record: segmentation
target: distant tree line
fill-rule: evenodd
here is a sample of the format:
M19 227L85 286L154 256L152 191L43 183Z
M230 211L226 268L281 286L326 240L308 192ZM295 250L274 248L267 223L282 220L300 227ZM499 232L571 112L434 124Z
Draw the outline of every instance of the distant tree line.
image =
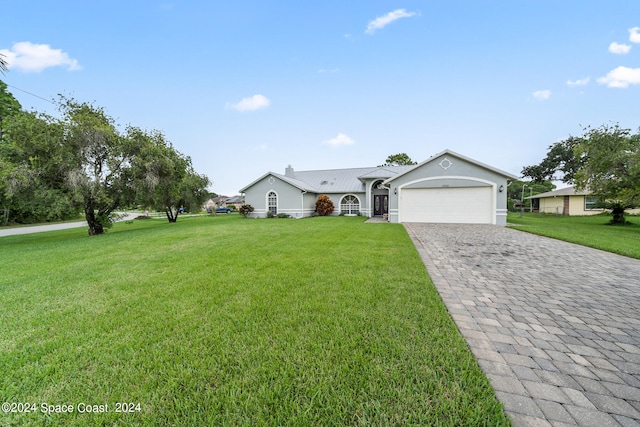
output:
M57 103L61 117L55 117L42 113L25 111L11 93L7 92L7 85L0 80L0 195L1 223L28 223L64 220L78 217L82 213L88 222L90 235L102 234L111 224L115 211L136 206L164 211L170 223L176 221L178 208L198 208L209 194L206 189L210 182L207 176L196 173L189 157L176 150L159 130L148 131L129 125L123 131L119 131L113 120L101 107L60 96Z

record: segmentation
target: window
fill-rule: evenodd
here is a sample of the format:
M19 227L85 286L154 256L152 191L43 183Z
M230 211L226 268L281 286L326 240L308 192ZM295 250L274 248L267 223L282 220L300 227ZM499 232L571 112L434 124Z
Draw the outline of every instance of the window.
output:
M277 215L277 194L273 191L268 193L267 198L267 202L268 211L272 212L274 214L272 215Z
M343 197L340 203L340 210L341 214L350 215L357 215L360 210L360 205L359 200L356 196L352 195L348 195Z
M585 196L585 210L601 210L599 198L594 196Z

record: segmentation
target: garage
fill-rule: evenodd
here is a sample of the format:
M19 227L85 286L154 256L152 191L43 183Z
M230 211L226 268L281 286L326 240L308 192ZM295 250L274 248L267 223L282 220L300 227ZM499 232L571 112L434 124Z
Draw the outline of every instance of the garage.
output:
M489 186L476 187L420 188L410 188L402 189L399 193L399 202L400 222L448 223L494 224L495 215L495 203L493 197L493 188Z

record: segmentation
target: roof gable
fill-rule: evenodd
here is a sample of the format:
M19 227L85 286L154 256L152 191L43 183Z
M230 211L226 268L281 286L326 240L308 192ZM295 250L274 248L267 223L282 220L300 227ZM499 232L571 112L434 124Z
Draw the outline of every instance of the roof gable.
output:
M240 190L240 193L245 193L247 189L262 181L268 177L271 176L287 183L303 191L312 192L317 192L316 190L303 181L272 172L268 172L262 176Z
M443 151L432 156L426 160L397 175L390 178L385 181L385 185L414 170L434 161L444 155L458 158L476 166L483 168L505 177L509 180L516 180L518 177L514 175L465 156L448 149Z

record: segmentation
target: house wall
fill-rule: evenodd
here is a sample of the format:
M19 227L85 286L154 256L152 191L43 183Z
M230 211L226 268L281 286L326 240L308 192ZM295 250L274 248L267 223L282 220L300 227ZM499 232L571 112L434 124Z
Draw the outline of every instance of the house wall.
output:
M398 213L399 201L398 193L404 188L434 188L488 186L493 187L495 208L495 225L506 225L507 205L506 191L507 183L507 178L490 170L447 153L432 159L406 174L389 182L390 189L389 194L389 222L400 222ZM503 185L503 192L497 190Z
M589 215L596 215L602 213L604 210L584 210L585 202L584 195L572 195L570 196L544 197L539 199L539 212L543 213L574 216ZM565 197L568 197L568 211L565 213Z
M295 218L300 218L304 216L310 216L315 208L315 197L304 192L300 189L274 176L269 175L252 186L245 190L245 203L254 207L254 211L250 216L256 218L263 218L267 216L267 195L273 190L277 195L277 213L285 213Z
M567 214L570 216L578 216L597 215L606 211L603 209L585 210L585 195L573 195L571 196L567 196L569 199L569 209ZM563 215L564 199L565 196L556 196L558 197L548 197L540 198L539 206L539 212L544 213ZM629 214L636 214L640 213L640 209L631 209L624 211Z
M305 192L294 186L273 176L269 175L252 186L245 190L245 203L253 206L255 210L250 216L254 218L263 218L267 217L267 196L269 192L274 191L278 197L277 212L287 214L294 218L300 218L312 216L315 211L315 204L320 194L325 194L330 198L334 205L334 215L340 215L340 202L345 195L355 195L360 201L360 212L364 213L368 208L368 201L365 192L360 192L318 193ZM273 183L269 182L272 177Z
M360 204L360 212L364 215L366 215L365 212L368 208L366 195L365 192L350 192L348 193L343 192L339 193L321 193L329 197L333 203L334 207L334 211L333 215L340 215L340 203L343 197L347 195L353 195L359 198ZM313 210L315 210L315 201L320 194L316 194L314 201Z
M558 197L554 197L540 198L539 205L539 212L544 213L550 213L552 214L563 215L564 203L564 199L563 195Z
M568 216L592 215L596 215L601 213L605 210L601 209L591 210L585 210L585 195L580 195L576 196L569 196L569 211Z

